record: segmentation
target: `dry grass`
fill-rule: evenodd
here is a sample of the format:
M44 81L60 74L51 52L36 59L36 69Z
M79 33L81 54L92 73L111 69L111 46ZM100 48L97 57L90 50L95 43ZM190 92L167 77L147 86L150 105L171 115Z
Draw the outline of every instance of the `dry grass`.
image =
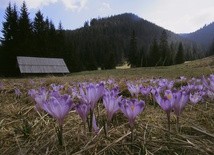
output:
M52 83L62 83L62 84L81 81L96 81L105 80L109 78L114 78L119 84L121 89L124 89L124 81L129 80L134 80L142 78L161 77L175 78L183 74L188 77L206 75L212 73L211 66L198 65L194 64L182 65L170 67L151 68L118 70L106 71L84 72L64 77L53 77L33 78L35 83L31 85L28 81L33 77L18 79L2 79L5 85L4 89L0 91L0 154L6 154L11 155L16 154L20 155L27 154L33 154L37 155L44 154L48 155L63 154L119 154L146 154L150 155L155 154L175 155L180 154L213 154L214 150L214 106L213 102L201 103L195 106L188 105L182 114L180 119L181 129L178 133L176 130L176 120L174 116L171 118L172 129L169 137L167 130L166 117L165 113L157 106L147 104L146 108L142 114L136 120L134 132L134 141L132 145L131 140L131 134L127 120L121 113L117 114L113 122L109 127L108 136L105 136L102 121L105 117L105 111L103 110L102 103L99 103L99 118L98 123L100 130L97 134L91 133L84 134L83 125L78 115L73 111L71 111L65 121L64 128L64 147L59 147L57 140L55 129L55 121L48 115L44 113L37 113L34 109L34 102L27 96L27 89L36 88L42 85L48 85ZM19 87L23 94L17 99L14 93L14 87Z

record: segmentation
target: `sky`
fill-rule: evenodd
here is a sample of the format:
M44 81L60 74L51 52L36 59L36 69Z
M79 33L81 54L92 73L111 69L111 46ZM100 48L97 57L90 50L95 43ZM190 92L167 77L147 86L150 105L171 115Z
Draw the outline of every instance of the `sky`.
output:
M35 13L40 9L44 16L52 20L57 28L60 21L61 21L64 29L71 29L71 30L82 27L85 21L89 21L93 18L106 17L123 13L134 13L140 17L176 33L186 33L193 32L202 27L214 21L214 0L25 0L31 19L35 18ZM4 18L5 14L5 10L9 3L16 4L19 11L23 0L0 0L0 30L2 30L2 22L6 20ZM0 36L2 35L0 32Z

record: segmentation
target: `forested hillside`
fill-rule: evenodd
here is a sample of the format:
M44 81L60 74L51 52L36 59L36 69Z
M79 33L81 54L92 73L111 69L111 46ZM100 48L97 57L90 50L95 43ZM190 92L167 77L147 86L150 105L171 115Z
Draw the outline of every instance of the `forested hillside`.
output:
M17 56L53 57L59 57L64 59L71 73L72 72L87 70L95 70L99 68L104 69L110 69L114 68L118 65L128 62L132 67L170 65L182 63L186 60L192 60L206 56L200 45L185 39L178 35L141 18L133 14L129 13L122 14L104 18L93 19L85 22L82 28L74 30L64 30L61 21L59 24L57 29L49 17L44 17L40 10L36 13L34 19L30 19L28 10L24 1L23 4L19 12L16 6L9 4L5 11L5 21L1 24L3 24L0 52L0 71L1 75L16 75L19 73L16 61Z
M210 23L212 24L206 25L202 28L194 32L185 34L182 34L180 35L188 39L196 42L201 44L207 48L209 48L214 40L214 23Z
M199 45L195 43L185 39L178 35L172 32L166 30L158 26L135 15L130 13L127 13L119 15L97 19L93 19L89 22L85 22L84 27L77 30L71 31L66 31L66 36L67 44L74 43L76 54L80 54L78 57L84 60L82 65L87 67L85 69L92 69L98 67L96 66L106 69L114 67L116 63L117 64L123 63L126 59L129 63L133 64L133 62L130 62L131 57L137 57L133 60L137 63L132 66L150 66L157 65L157 62L164 52L167 59L170 59L171 62L165 63L160 61L159 65L171 65L175 63L174 61L178 48L180 41L184 49L184 56L185 60L196 59L203 56L202 50ZM153 57L154 53L158 60L153 61ZM166 32L165 36L162 36L163 32ZM161 40L161 36L166 38L162 38L162 43ZM158 47L161 46L167 46L165 47ZM164 45L160 45L163 43Z

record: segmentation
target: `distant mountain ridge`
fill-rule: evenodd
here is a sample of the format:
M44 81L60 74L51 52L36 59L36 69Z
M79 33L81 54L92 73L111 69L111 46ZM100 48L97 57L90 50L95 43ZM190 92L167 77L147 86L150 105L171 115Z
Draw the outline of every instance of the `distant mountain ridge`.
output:
M148 40L144 40L146 43L152 41L154 38L159 39L161 34L163 30L166 30L168 35L169 43L172 41L178 42L181 41L190 43L194 43L186 39L182 36L164 28L157 25L151 22L137 16L137 15L130 13L123 13L125 14L121 14L103 18L95 19L95 18L91 20L89 29L96 29L96 27L100 27L98 28L100 29L107 32L109 28L110 29L114 29L115 30L121 27L123 27L125 31L115 31L112 33L120 33L121 35L130 36L133 30L137 31L136 34L138 39L144 39L146 38ZM87 27L83 27L81 28L73 31L84 31L85 28L87 28ZM125 26L126 28L126 29L124 28Z
M196 31L191 33L181 34L180 35L185 38L196 42L197 43L202 45L207 48L209 48L214 39L214 22L213 22L208 25L206 25L202 28Z
M68 46L71 42L74 44L75 54L84 62L83 66L87 71L89 69L84 67L90 65L92 69L98 66L105 66L104 64L112 60L112 58L116 59L115 62L117 64L123 63L127 58L130 47L130 41L133 31L135 31L138 51L144 50L145 57L149 57L149 49L155 38L159 42L160 37L164 29L167 33L169 46L174 46L173 52L176 53L179 42L182 42L186 53L189 52L189 55L194 55L192 51L196 50L199 51L204 51L200 49L200 45L197 44L181 36L163 28L155 24L141 18L134 14L130 13L123 13L125 14L116 15L108 17L95 19L94 17L90 22L85 22L84 27L74 30L67 30L65 33ZM97 62L93 64L89 64L88 62ZM112 68L107 66L102 68Z

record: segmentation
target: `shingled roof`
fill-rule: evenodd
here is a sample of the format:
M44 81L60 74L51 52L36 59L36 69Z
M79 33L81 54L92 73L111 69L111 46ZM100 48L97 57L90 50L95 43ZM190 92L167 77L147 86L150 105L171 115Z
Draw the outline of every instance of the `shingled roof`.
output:
M27 57L19 56L17 57L17 61L20 71L20 73L69 73L69 71L63 59L59 58L47 58L31 57Z

